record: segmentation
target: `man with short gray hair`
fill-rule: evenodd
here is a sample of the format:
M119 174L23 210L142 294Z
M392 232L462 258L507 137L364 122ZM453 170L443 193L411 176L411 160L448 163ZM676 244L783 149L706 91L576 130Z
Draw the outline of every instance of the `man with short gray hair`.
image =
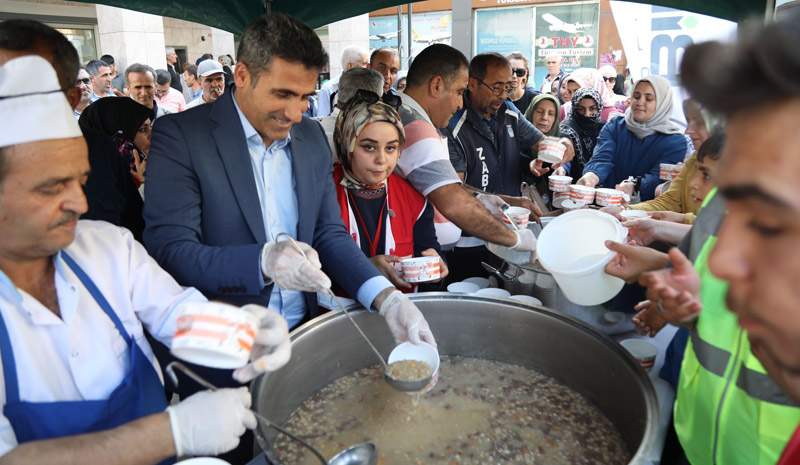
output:
M90 100L90 104L98 100L98 99L110 96L114 98L115 94L111 90L111 84L112 80L111 67L106 63L100 60L93 60L87 63L86 68L90 76L92 84L93 94Z
M178 57L173 47L166 47L165 50L167 64L167 68L171 77L171 82L170 86L179 92L183 92L183 88L181 84L179 75L175 67Z
M364 90L372 92L378 96L382 95L384 83L384 79L377 71L367 68L362 68L358 67L345 71L340 78L338 89L338 100L331 114L323 118L319 119L328 139L332 151L334 163L338 159L333 141L333 135L337 118L341 109L350 99L354 97L359 90Z
M327 81L321 88L318 94L319 104L319 108L316 116L320 117L324 117L331 114L337 97L339 81L341 76L337 78ZM368 52L361 47L353 45L345 48L342 52L341 57L341 61L343 72L355 67L366 68L369 66Z
M134 63L127 68L125 72L125 77L130 98L140 104L152 109L156 119L170 113L158 105L155 100L156 80L156 73L152 68L145 64Z
M551 88L554 81L559 81L565 75L561 68L562 58L560 54L556 52L549 52L546 58L546 67L548 71L548 75L544 77L542 88L539 90L543 93L551 93Z

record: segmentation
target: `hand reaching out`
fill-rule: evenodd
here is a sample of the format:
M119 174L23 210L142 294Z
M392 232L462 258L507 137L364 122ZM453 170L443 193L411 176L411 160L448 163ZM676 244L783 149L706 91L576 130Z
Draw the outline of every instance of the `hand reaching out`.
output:
M400 257L393 255L378 255L368 258L374 267L392 283L395 287L409 289L413 287L410 283L404 281L394 267L394 263L400 262Z
M642 274L638 283L648 288L646 296L650 301L655 302L658 308L669 323L676 325L691 323L697 316L702 308L700 297L700 278L692 264L681 251L673 247L669 252L669 258L674 267Z

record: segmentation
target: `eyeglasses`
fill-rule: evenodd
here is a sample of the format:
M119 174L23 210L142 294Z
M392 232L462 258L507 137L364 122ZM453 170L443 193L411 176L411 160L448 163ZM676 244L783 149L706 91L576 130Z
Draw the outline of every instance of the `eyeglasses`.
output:
M490 90L496 97L500 97L508 94L512 91L511 85L507 85L503 88L495 87L490 86L480 79L474 78L475 79Z
M398 109L402 103L402 99L398 96L387 92L380 96L373 92L362 89L358 89L354 97L369 104L374 104L380 101L397 109Z
M76 87L82 84L85 85L90 85L91 83L91 79L89 78L86 78L82 79L77 79L75 85Z
M512 71L512 73L516 75L518 77L523 77L526 75L527 71L525 68L513 68Z
M604 75L603 80L606 82L614 82L616 81L616 77L605 77Z

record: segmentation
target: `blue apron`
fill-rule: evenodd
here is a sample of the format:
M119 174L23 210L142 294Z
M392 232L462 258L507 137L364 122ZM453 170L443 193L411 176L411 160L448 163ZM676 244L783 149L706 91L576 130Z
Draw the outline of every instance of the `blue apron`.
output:
M18 443L96 432L110 429L154 413L163 412L167 406L165 393L160 379L153 365L134 340L127 332L116 314L100 291L80 267L66 252L62 251L60 255L77 276L97 303L111 320L127 343L130 359L128 370L122 381L105 400L64 401L54 402L26 402L20 400L16 363L6 325L0 312L0 348L5 379L6 401L3 413L12 426ZM174 457L161 463L175 463Z

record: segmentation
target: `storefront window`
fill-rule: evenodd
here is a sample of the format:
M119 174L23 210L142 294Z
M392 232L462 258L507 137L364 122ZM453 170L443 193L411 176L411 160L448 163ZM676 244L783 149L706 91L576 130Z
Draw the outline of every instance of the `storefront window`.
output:
M50 25L63 34L72 44L78 52L80 62L84 64L99 57L95 29L90 26L72 26L54 25Z

